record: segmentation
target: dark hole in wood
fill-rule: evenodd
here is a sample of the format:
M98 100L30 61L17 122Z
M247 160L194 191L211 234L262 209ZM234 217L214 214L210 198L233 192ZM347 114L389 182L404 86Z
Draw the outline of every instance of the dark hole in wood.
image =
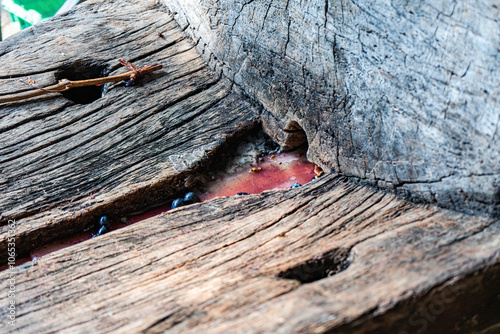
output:
M308 283L320 280L327 277L334 275L346 269L351 264L347 259L351 250L343 248L337 248L321 255L312 258L304 263L298 265L280 273L277 276L281 278L298 280L302 283Z
M292 150L298 148L305 147L308 145L307 136L305 132L302 128L296 121L293 121L288 124L286 128L285 127L286 138L282 146L283 151L287 151Z
M107 71L106 67L92 61L77 61L69 65L65 66L55 73L56 80L68 79L69 80L82 80L93 79L106 76L107 75ZM66 98L78 104L89 104L102 97L105 85L99 86L90 86L71 89L61 93Z

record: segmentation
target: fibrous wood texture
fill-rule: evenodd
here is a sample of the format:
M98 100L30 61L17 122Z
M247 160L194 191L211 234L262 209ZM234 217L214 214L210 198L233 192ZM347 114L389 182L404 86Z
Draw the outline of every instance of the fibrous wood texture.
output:
M197 46L204 58L220 68L268 111L264 120L277 139L285 137L291 123L296 121L305 130L311 147L309 158L325 169L366 180L383 188L392 189L411 198L422 200L457 210L483 212L500 216L500 100L500 7L497 0L479 1L377 1L364 0L358 1L317 0L305 1L273 0L161 0L176 14L176 18L198 42Z
M0 331L30 333L63 332L119 332L123 333L192 332L200 333L255 332L394 332L492 330L498 329L500 240L500 221L491 217L472 216L408 202L332 173L303 187L248 196L219 199L184 207L39 258L15 269L17 317L15 329L6 322L8 295L0 294ZM204 170L241 136L269 114L247 98L231 80L208 69L171 15L154 1L87 1L75 11L35 26L0 44L0 95L29 89L17 80L29 75L41 85L54 84L61 74L85 76L86 71L112 75L124 71L115 59L124 58L139 66L160 62L164 68L131 89L121 85L105 86L103 96L88 104L77 104L58 94L0 106L1 176L1 254L5 254L8 219L16 219L16 245L19 255L57 238L95 226L98 217L104 213L114 219L168 199L191 186L193 177ZM317 142L309 138L311 151L320 150ZM13 273L3 270L0 280L6 281Z
M252 127L257 115L252 106L239 94L230 92L230 82L209 71L171 17L154 7L122 9L119 20L112 21L107 7L114 8L115 4L103 4L93 16L92 26L80 25L79 15L59 17L58 23L41 25L3 42L1 54L2 93L31 89L18 80L28 75L40 85L54 83L57 71L73 69L84 75L96 68L113 73L127 71L117 62L117 58L126 58L138 64L162 63L164 67L161 73L145 79L144 86L134 88L118 87L108 88L104 96L93 103L85 105L75 104L58 94L46 99L2 105L0 124L2 130L0 200L4 237L8 220L25 217L29 223L19 225L18 246L24 249L34 243L48 241L93 225L96 218L105 211L115 216L133 212L169 199L186 186L182 175L203 166L214 153L224 145L225 139ZM110 210L109 203L118 199L121 204ZM142 14L134 14L136 22L128 19L139 8ZM158 37L157 32L164 31L164 38ZM92 12L92 3L85 11ZM0 249L5 249L5 242L1 242ZM148 196L142 196L147 189ZM39 226L45 229L37 232ZM50 215L45 211L51 208Z
M19 296L18 325L21 332L95 332L152 333L160 332L197 333L259 332L277 333L302 332L326 333L342 325L354 326L357 319L389 313L408 298L418 299L432 289L439 291L431 299L437 306L431 303L421 306L434 317L446 312L436 312L433 307L455 308L458 302L468 306L486 304L475 308L473 313L483 328L491 326L482 313L498 306L498 268L488 283L482 274L474 289L486 289L494 301L469 298L465 304L460 297L472 288L458 283L466 276L498 262L500 223L484 218L478 219L435 209L419 207L330 176L302 188L251 196L217 200L179 209L44 257L19 269L16 282ZM278 277L280 273L299 265L323 258L329 251L347 270L305 285L296 279L321 269L321 263L313 263L287 279ZM397 323L397 329L415 332L424 325L410 321L412 313L419 311L417 302L411 308L391 316L391 321L378 324L381 328ZM458 333L470 329L469 319L458 312L448 326L456 326ZM441 323L426 322L425 326L431 330ZM415 321L426 319L418 312Z

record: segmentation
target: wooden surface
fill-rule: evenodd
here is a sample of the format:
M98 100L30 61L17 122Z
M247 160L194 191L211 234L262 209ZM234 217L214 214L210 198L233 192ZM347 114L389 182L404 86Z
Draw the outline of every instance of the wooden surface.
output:
M205 60L240 85L251 98L261 103L266 111L263 120L276 138L295 121L305 130L311 148L308 157L323 168L355 177L413 199L464 212L480 212L500 217L500 66L500 8L497 0L472 1L428 0L414 2L386 0L318 0L300 1L278 0L160 0L170 9L187 33L197 41L197 48Z
M95 15L90 24L79 26L79 17L60 17L57 31L34 36L32 32L51 28L48 23L26 31L19 37L4 41L0 58L1 90L3 94L29 88L18 80L29 74L39 85L55 83L54 75L58 69L75 66L101 67L113 74L128 71L116 61L121 57L134 62L138 66L161 63L164 69L145 79L142 86L131 88L120 86L109 87L103 97L91 104L77 105L58 94L29 101L1 105L0 116L1 141L0 156L1 228L0 251L5 249L6 224L9 219L27 218L18 227L18 246L22 256L33 245L89 228L99 216L105 212L118 219L127 213L135 212L167 200L186 187L183 176L188 171L206 168L211 158L231 137L240 135L255 124L257 114L255 108L241 95L230 90L230 82L210 72L170 16L149 4L122 10L122 16L108 23L112 7ZM79 33L95 37L73 40L67 37ZM112 46L106 41L119 38L119 46ZM137 22L129 25L128 18L133 12ZM164 32L164 38L158 37L157 32ZM23 56L18 55L21 48Z
M168 332L222 333L233 332L323 333L359 331L417 332L425 325L428 332L442 333L441 326L457 333L472 330L492 331L500 325L496 311L499 306L500 221L493 218L467 215L405 201L331 173L303 187L248 196L216 199L178 209L56 252L16 268L17 328L10 327L6 321L7 294L0 294L0 331L8 333L93 332L147 333ZM17 252L21 255L62 236L94 227L99 216L106 213L113 219L166 200L189 188L194 177L205 170L257 123L262 112L230 80L207 69L191 42L164 8L151 1L86 1L78 10L36 26L0 44L0 94L14 93L28 88L17 80L29 75L40 84L55 84L58 71L89 66L109 75L124 72L115 59L124 58L139 66L160 62L165 68L136 87L106 86L104 97L83 106L56 94L29 101L0 106L1 231L0 250L5 255L8 219L16 219ZM6 281L11 273L3 270L0 280ZM309 149L319 149L312 141Z
M399 303L411 298L414 304L431 289L453 286L455 290L444 301L450 303L468 290L458 284L466 276L498 263L500 223L491 219L470 217L441 210L419 207L350 183L333 175L301 188L228 199L219 199L179 209L54 253L20 267L16 274L16 287L18 291L18 330L24 333L59 332L87 332L89 328L97 332L203 332L207 333L248 332L308 332L325 333L341 325L357 323L355 319L389 313ZM347 269L327 278L305 284L300 284L301 273L320 271L322 264L312 264L292 279L278 278L279 273L317 258L328 252L338 253L338 262L347 261ZM459 311L451 324L463 332L469 328L467 322L474 315L483 321L481 309L476 309L465 320ZM409 314L403 313L394 317L405 320L398 329L414 332L421 327L408 322ZM488 294L498 295L498 267L496 277L486 285ZM492 324L484 320L478 328L487 327ZM436 323L428 323L429 329L440 323L439 318ZM0 273L0 279L6 279L6 273ZM5 333L13 330L4 325ZM487 307L498 307L497 301Z

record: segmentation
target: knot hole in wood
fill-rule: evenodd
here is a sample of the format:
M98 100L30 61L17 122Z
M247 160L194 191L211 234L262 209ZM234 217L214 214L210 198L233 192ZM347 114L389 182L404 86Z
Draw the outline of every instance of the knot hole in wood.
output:
M302 283L310 283L336 274L347 269L350 264L348 258L351 250L344 248L337 248L322 254L284 271L278 274L278 277L288 279L292 279L297 280Z
M63 65L63 67L55 73L56 80L68 79L72 81L93 79L108 76L108 67L96 60L78 60L70 64ZM98 86L90 86L74 88L60 93L64 96L64 97L78 104L90 104L103 96L106 84Z

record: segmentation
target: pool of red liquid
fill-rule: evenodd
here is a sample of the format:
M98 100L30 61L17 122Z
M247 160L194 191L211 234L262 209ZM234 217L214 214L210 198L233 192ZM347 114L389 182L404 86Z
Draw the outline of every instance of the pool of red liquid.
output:
M277 156L269 156L263 159L263 161L251 167L247 170L231 177L221 178L212 184L206 192L200 195L200 200L205 201L217 197L233 196L238 193L243 192L251 194L257 194L267 190L277 190L289 188L295 183L299 183L303 185L311 181L316 175L314 169L315 165L305 160L305 153L283 153Z
M303 185L311 181L316 175L315 170L315 165L307 161L305 156L305 152L288 152L276 155L272 155L261 158L259 162L238 173L233 175L216 177L203 193L199 195L201 201L206 201L218 197L225 197L234 196L239 193L257 194L267 190L277 190L289 188L295 183L299 183ZM24 258L16 260L16 266L53 252L73 245L92 238L92 233L87 232L72 237L64 238L59 241L34 250L30 254L30 258ZM120 222L112 222L111 227L112 231L168 211L171 207L171 202L164 205L137 215L128 217ZM2 266L0 270L6 269L8 266Z

